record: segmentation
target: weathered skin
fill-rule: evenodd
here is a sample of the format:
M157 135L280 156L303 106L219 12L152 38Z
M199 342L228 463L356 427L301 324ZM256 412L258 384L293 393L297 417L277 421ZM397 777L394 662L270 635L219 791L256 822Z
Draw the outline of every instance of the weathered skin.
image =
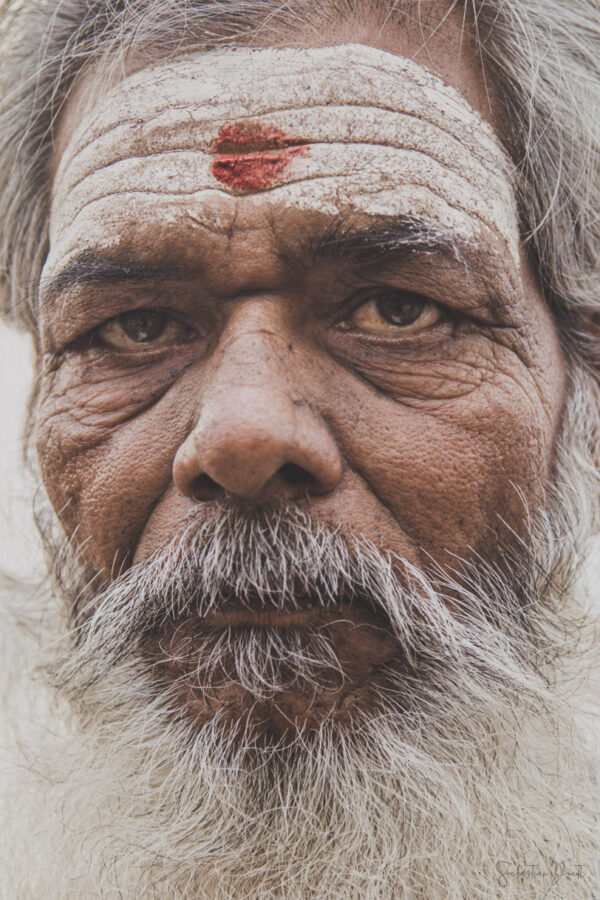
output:
M523 513L514 485L533 501L549 476L564 389L564 361L550 314L519 247L511 165L487 121L491 112L478 102L476 64L462 64L459 91L430 71L444 71L442 49L430 47L423 65L378 49L375 44L301 50L234 51L220 57L195 55L143 69L63 116L51 214L51 249L41 282L43 374L37 428L38 451L47 489L68 533L74 530L91 566L110 572L114 564L143 559L171 539L192 516L202 517L204 502L229 494L253 502L293 497L318 521L330 522L422 565L428 555L442 563L477 550L492 554L500 516L519 530ZM460 253L423 249L369 260L359 255L310 259L310 248L335 224L360 229L390 214L417 217L464 245ZM139 278L71 287L57 295L51 282L82 250L164 270L153 282ZM433 300L417 327L376 333L382 322L364 307L378 286L417 292ZM130 309L165 309L173 320L155 345L127 342L117 321L103 328L104 341L81 338ZM388 635L378 642L356 630L354 648L357 674L390 649ZM215 169L215 153L241 157L242 181L234 158ZM286 145L299 151L274 164L267 159ZM243 139L223 145L223 128ZM249 121L252 134L234 130Z

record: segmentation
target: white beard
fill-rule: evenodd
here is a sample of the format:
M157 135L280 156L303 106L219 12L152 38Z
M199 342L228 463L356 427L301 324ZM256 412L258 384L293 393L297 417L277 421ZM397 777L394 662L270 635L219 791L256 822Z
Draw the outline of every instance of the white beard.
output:
M498 897L579 899L600 890L600 800L599 657L595 618L590 614L578 625L576 600L561 598L562 618L554 634L563 645L543 676L518 655L528 652L518 631L508 640L478 618L475 631L455 631L444 603L430 593L423 609L436 605L425 639L437 654L453 660L445 703L434 692L402 722L390 715L356 713L351 730L324 725L318 739L273 743L269 751L228 734L217 720L195 733L173 716L149 676L127 655L90 686L70 689L81 694L73 707L32 671L41 654L35 628L25 628L27 597L18 596L20 624L5 627L2 669L7 678L4 711L8 722L1 760L8 800L3 828L3 896L25 898L151 897L164 898L352 898L457 900ZM71 666L72 650L66 665L71 681L87 677L90 667ZM476 644L476 666L464 663L470 642Z

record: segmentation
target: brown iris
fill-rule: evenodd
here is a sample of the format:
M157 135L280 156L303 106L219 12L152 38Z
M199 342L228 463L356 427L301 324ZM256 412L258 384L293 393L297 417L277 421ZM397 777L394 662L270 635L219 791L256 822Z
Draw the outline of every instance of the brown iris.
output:
M441 315L439 307L429 299L417 293L392 289L372 292L368 300L355 309L351 317L351 322L355 328L371 333L392 335L420 330L438 321Z
M147 346L159 346L184 340L189 336L189 329L166 313L160 310L140 309L123 314L112 319L99 328L97 333L104 343L112 348L124 350Z

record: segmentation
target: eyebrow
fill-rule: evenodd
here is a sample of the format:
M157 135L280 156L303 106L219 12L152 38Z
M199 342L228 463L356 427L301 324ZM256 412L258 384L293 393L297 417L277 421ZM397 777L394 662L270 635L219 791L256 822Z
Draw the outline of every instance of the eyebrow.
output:
M119 283L123 281L152 282L163 280L168 277L178 277L189 275L189 270L180 264L172 263L152 263L135 260L121 260L111 256L91 250L86 250L79 254L53 276L49 282L44 285L44 294L55 297L76 287Z
M336 219L322 232L308 238L300 248L284 248L280 254L281 258L295 261L306 267L322 259L349 259L360 262L377 260L388 256L416 252L450 252L460 261L467 246L456 234L433 223L410 216L377 216L366 224L357 225L341 217ZM88 286L117 284L122 282L151 283L164 282L170 279L190 279L190 268L177 260L153 262L130 259L122 259L92 250L84 250L43 285L43 296L48 299L55 299L75 288Z
M374 260L392 254L417 251L428 252L450 251L458 258L462 258L462 253L466 248L466 243L453 232L434 223L413 216L404 215L400 216L378 216L365 226L359 227L341 218L332 222L322 234L311 242L308 249L312 258L349 258Z

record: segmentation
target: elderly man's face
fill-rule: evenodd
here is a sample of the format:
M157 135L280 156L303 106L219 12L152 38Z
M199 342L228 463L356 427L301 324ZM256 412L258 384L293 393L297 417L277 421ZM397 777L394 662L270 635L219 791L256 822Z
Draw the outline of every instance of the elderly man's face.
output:
M443 40L414 55L399 32L383 46L372 36L357 45L185 55L172 62L145 67L109 89L99 89L81 115L74 103L62 121L51 214L51 247L41 283L43 372L37 430L39 458L52 503L90 565L106 574L147 558L220 502L241 501L247 509L292 501L315 521L367 539L422 569L432 561L445 566L461 559L492 558L503 528L522 530L523 497L533 503L550 475L564 384L564 362L551 316L520 252L510 164L493 132L475 64L460 56L459 39L448 26ZM382 622L345 610L347 661L364 678L396 651ZM315 616L311 610L262 611L236 607L235 598L216 626L301 627Z

